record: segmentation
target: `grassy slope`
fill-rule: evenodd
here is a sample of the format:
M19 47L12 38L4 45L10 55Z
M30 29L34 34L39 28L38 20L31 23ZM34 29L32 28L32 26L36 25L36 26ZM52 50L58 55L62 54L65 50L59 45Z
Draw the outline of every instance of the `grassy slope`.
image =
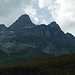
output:
M9 67L1 67L0 70L0 75L75 75L75 54L70 54L72 55L65 55L53 57L47 58L40 60L25 64L18 65Z

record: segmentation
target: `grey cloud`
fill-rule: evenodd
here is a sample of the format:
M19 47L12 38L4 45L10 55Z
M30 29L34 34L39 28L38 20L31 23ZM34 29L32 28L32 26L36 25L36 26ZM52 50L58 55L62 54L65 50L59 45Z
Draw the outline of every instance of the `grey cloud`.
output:
M31 1L29 0L0 0L0 16L2 17L3 16L4 17L9 15L9 13L10 15L12 11L13 12L18 9L19 10L23 7L25 7L29 5L30 3L31 5Z
M32 5L32 2L35 0L0 0L0 23L5 23L3 24L9 25L21 15L24 14L24 9L28 6Z

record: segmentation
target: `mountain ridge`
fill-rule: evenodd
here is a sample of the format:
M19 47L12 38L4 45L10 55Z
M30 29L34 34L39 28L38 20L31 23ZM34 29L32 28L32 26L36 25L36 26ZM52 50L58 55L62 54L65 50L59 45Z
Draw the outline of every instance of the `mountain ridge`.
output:
M25 14L26 15L23 15L20 17L10 26L8 28L3 25L1 25L5 27L4 28L1 32L0 30L0 44L2 51L6 52L7 55L9 55L5 58L3 58L4 59L0 61L2 62L6 62L3 64L11 64L20 63L20 61L19 60L23 58L24 60L28 62L29 61L31 61L41 58L53 56L56 56L64 54L68 54L75 53L75 38L72 34L68 33L65 34L61 29L59 25L54 21L47 25L43 24L39 25L36 25L32 23L29 16ZM0 60L2 57L0 55ZM0 25L1 29L3 28ZM6 56L5 53L4 56ZM16 62L14 61L17 60ZM5 63L8 62L10 63ZM36 53L36 57L35 55Z

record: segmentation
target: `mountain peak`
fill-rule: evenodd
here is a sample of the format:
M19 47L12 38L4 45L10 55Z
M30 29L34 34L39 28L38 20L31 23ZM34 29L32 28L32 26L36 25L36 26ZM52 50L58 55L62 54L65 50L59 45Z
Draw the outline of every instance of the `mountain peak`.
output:
M60 29L59 25L54 21L52 22L48 25L48 26L53 29L58 30L56 29Z
M31 22L29 15L25 14L24 14L20 16L18 20L23 20L29 22Z
M25 17L29 17L29 15L27 14L23 14L23 15L20 16L23 17L21 16Z
M11 30L15 30L16 31L22 28L30 28L34 26L34 25L31 20L29 16L30 15L25 14L21 16L8 28Z
M54 21L49 24L49 25L51 28L55 27L59 27L59 25Z
M0 30L6 28L7 28L4 24L0 24Z
M54 22L51 22L51 24L57 24L56 21L52 21Z
M5 25L4 24L0 24L0 27L5 27Z

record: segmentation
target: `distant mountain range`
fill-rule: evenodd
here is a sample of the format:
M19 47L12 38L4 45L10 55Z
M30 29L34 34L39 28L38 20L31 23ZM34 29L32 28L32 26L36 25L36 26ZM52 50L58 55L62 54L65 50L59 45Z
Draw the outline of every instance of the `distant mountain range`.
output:
M28 15L26 14L21 16L10 26L8 27L7 28L4 24L0 24L0 63L1 65L5 65L9 64L8 65L27 62L35 60L42 58L54 56L65 54L68 54L75 53L75 38L72 34L68 33L65 34L61 29L57 23L55 21L50 23L49 25L42 24L40 25L36 25L32 23Z

